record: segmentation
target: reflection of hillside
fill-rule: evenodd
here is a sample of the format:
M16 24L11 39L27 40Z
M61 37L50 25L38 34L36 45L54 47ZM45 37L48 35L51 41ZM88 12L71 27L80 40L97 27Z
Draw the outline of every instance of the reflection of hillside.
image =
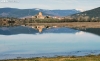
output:
M75 33L79 31L77 30L72 29L68 28L62 27L60 28L52 28L43 30L43 33Z
M100 28L89 28L85 30L81 30L83 31L92 33L100 36Z
M16 26L12 27L0 27L0 34L4 35L8 35L19 34L34 34L39 33L38 30L35 29L30 27L20 26ZM71 29L69 28L62 27L60 28L50 28L48 29L44 28L42 32L39 34L46 33L75 33L80 31L78 30ZM83 31L92 33L100 36L100 28L94 28L96 29L92 28L89 28L85 30L81 30Z
M31 28L19 26L17 27L1 27L0 30L0 34L6 35L19 34L34 34L39 31L36 30Z
M39 33L38 30L32 28L20 26L16 26L18 27L0 27L0 34L4 35L8 35L19 34L34 34ZM46 33L75 33L79 31L77 30L76 30L68 28L63 27L61 28L50 28L48 29L44 28L42 32L39 34Z

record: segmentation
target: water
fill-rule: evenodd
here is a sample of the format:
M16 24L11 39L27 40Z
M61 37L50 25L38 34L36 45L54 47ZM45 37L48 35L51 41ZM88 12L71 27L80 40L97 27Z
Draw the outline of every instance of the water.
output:
M100 37L98 34L97 36L95 32L88 33L88 29L84 31L76 30L68 28L63 27L61 28L57 28L43 29L43 31L44 32L40 33L36 30L31 28L19 26L17 27L1 27L0 30L0 59L7 59L20 57L24 58L39 57L45 56L49 57L56 56L65 55L63 56L72 55L79 55L79 56L90 54L99 54L100 52Z

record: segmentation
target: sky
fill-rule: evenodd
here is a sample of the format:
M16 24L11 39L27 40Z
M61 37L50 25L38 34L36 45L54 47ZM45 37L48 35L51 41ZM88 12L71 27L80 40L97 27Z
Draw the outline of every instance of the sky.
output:
M93 9L99 7L100 7L100 0L0 0L0 8L6 7L17 8L23 9L34 8L48 9L52 9L50 10L57 9L79 9L88 10Z

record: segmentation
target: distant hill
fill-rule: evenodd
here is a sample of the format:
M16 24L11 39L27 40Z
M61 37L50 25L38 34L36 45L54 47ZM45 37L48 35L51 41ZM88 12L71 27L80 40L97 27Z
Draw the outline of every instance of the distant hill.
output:
M73 14L80 13L80 11L74 9L70 10L48 10L42 11L48 14L50 14L58 16L68 16Z
M90 10L79 13L72 15L73 16L89 16L90 18L94 17L95 18L100 18L100 7Z
M24 9L10 8L0 8L0 16L3 17L20 17L18 18L23 17L27 17L32 16L37 14L39 14L37 13L41 11L43 14L44 15L57 16L66 16L78 13L80 13L80 11L74 9L70 10L48 10L35 8L31 9Z
M0 16L7 17L22 17L35 15L39 12L38 10L30 9L22 9L10 8L0 8ZM47 14L43 12L44 15L48 15Z

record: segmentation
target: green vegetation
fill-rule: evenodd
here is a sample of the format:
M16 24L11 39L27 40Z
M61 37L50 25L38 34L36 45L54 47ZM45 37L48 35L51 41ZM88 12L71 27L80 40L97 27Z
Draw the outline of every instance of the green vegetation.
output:
M22 59L17 59L5 60L0 60L3 61L100 61L100 56L98 55L99 56L93 55L89 55L82 57L83 56L78 57L74 56L65 57L61 56L49 58L44 57L40 58L34 58Z
M49 18L45 19L47 18L43 19L32 19L31 18L23 20L26 22L24 23L57 23L62 22L60 20L56 19Z
M66 22L100 22L100 18L93 18L95 17L91 18L88 16L76 16L78 17L72 16L73 17L69 16L67 17L66 17L61 21Z

